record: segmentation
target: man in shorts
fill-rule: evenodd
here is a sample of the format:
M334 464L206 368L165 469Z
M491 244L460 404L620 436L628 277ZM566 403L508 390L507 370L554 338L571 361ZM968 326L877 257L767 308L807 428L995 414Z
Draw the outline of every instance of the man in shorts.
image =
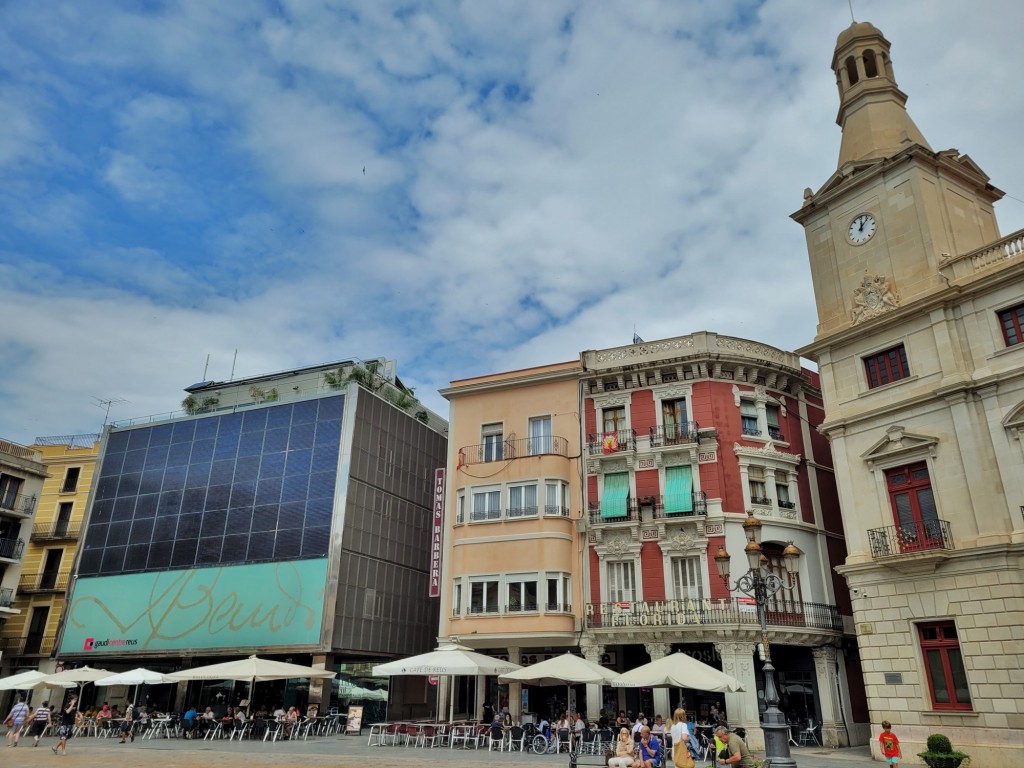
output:
M31 726L30 732L34 740L33 745L34 747L38 746L41 737L51 723L51 712L48 701L44 701L35 711Z

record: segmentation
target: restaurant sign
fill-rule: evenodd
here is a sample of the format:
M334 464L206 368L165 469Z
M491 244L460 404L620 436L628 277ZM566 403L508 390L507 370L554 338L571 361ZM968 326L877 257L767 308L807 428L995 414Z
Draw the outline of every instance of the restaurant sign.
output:
M620 626L670 626L707 624L712 614L720 619L730 613L734 613L735 609L729 600L705 599L695 599L652 601L628 601L605 603L585 603L585 613L591 626L611 627Z
M442 541L443 534L445 493L445 477L446 471L443 467L435 470L431 543L429 583L429 597L440 597L441 579Z

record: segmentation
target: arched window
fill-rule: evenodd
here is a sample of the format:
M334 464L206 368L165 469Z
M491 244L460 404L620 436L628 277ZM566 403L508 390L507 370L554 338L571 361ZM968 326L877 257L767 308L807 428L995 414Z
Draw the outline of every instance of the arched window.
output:
M878 76L875 54L873 50L869 49L862 55L866 77L873 78Z
M846 59L845 64L848 76L849 82L851 86L857 83L859 79L859 76L857 71L855 58L851 56Z

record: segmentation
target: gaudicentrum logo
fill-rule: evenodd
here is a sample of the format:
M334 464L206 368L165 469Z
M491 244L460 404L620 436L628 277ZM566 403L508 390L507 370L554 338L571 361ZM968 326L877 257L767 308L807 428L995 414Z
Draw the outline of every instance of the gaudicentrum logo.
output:
M111 639L97 640L94 638L90 637L85 639L84 644L84 651L91 651L95 649L109 647L119 647L134 646L138 644L138 639Z

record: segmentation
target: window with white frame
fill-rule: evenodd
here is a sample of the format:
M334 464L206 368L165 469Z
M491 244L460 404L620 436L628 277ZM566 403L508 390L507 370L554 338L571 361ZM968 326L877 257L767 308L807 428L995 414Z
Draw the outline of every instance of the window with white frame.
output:
M776 495L779 507L790 509L795 509L795 504L791 498L789 484L789 474L784 471L775 471L775 481Z
M538 515L537 490L537 483L510 486L508 490L509 498L507 517L514 518Z
M529 421L529 453L532 455L552 454L553 446L552 420L550 416L531 418Z
M545 515L554 516L568 516L569 512L569 491L567 483L558 481L549 481L545 483L545 507L544 511Z
M571 603L570 579L569 574L549 572L545 575L546 589L546 595L545 610L553 612L571 612Z
M771 505L771 500L767 492L763 467L751 466L748 469L748 481L751 503L757 505Z
M700 557L674 557L671 561L671 571L673 595L676 600L703 600L704 592L701 561Z
M470 603L469 610L470 614L499 613L499 579L495 576L490 577L474 577L470 583Z
M456 523L461 523L465 522L465 509L466 495L464 489L460 489L457 493L456 502Z
M761 436L761 431L758 424L758 419L757 406L754 400L740 399L740 408L742 432L744 435L757 436Z
M513 574L506 577L507 603L508 612L535 611L539 608L537 602L538 592L538 583L536 574Z
M607 591L609 602L634 602L636 598L634 567L633 560L627 561L612 561L606 563L607 585Z
M462 584L460 580L455 580L453 585L452 606L452 610L451 612L453 616L460 616L462 613Z
M503 458L503 426L501 423L483 424L481 431L482 435L481 454L481 458L483 462L489 462L498 461Z
M501 515L501 492L499 488L487 488L485 489L474 489L472 498L473 502L471 517L471 521L483 521L500 519Z
M772 440L784 441L784 437L781 431L780 422L780 406L768 403L766 406L766 417L769 436Z
M679 442L688 440L690 431L688 418L686 398L662 400L662 421L664 440L667 445L672 445Z

